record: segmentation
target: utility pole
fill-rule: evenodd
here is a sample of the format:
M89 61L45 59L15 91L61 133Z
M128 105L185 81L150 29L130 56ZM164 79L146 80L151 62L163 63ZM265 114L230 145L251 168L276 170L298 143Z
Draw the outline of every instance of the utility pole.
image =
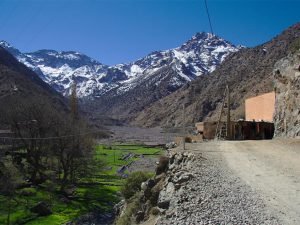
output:
M225 88L222 106L217 125L215 135L215 139L218 139L223 137L227 139L228 140L232 139L231 127L231 123L230 106L230 92L229 87L227 84ZM226 123L225 121L223 126L221 121L223 113L225 113L225 108L227 107L226 116ZM225 102L227 101L227 106L226 106ZM224 135L223 133L224 131Z
M186 115L186 111L185 113L186 107L185 109L186 105L186 97L184 98L183 109L183 150L186 150L185 140L186 132L186 121L185 119Z
M183 150L185 150L185 102L183 105Z
M227 95L227 138L228 140L231 139L231 124L230 109L230 92L229 87L230 86L226 85Z

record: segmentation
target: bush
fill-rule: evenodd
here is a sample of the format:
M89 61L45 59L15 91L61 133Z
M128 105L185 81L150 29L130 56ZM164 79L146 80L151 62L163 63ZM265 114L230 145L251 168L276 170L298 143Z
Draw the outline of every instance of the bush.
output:
M137 171L139 172L134 172L130 174L128 178L126 180L124 185L121 189L121 192L125 199L128 200L138 192L141 190L141 183L146 181L147 179L151 178L152 175L148 173Z
M160 211L158 207L152 207L150 211L150 215L151 214L156 216L160 214Z
M300 38L297 39L291 43L290 47L289 48L290 52L293 53L297 52L300 48Z
M34 196L38 193L37 192L35 188L22 188L24 189L20 190L20 194L23 196Z
M169 158L165 156L161 156L159 160L159 163L156 170L156 175L158 175L166 171L168 167L169 162Z
M185 142L188 143L192 143L192 138L190 137L185 137Z

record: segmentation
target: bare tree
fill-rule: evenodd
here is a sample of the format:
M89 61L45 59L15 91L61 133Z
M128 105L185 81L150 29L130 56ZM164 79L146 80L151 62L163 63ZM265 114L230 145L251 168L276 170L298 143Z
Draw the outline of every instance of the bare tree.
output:
M61 125L59 129L56 130L56 137L63 137L58 139L54 142L53 149L59 162L59 166L62 170L61 189L62 191L68 183L75 183L77 179L81 174L85 172L88 167L88 165L93 158L93 143L92 139L89 134L87 126L81 121L73 122L73 118L65 118Z
M15 194L16 189L20 184L22 181L21 175L20 174L16 167L11 163L11 160L5 160L7 161L1 163L0 166L0 194L4 195L8 198L7 205L7 223L5 224L9 225L10 223L10 216L12 208L12 202L14 198L16 193Z
M8 113L8 117L10 122L11 128L14 133L16 138L19 138L20 143L25 151L25 155L28 166L28 172L30 175L30 180L36 184L41 182L45 180L44 172L46 168L43 163L43 159L47 156L47 145L46 140L42 139L51 134L51 128L54 118L51 109L48 104L36 100L34 101L30 100L19 102L9 107Z
M85 122L79 119L77 115L77 106L73 108L70 114L59 112L50 105L37 98L33 98L20 101L16 101L8 106L6 112L6 118L18 142L15 149L12 153L12 156L17 165L24 170L24 175L34 184L40 184L47 180L53 180L53 175L58 175L55 181L61 184L61 191L70 183L75 183L81 175L87 171L93 160L93 140L90 134L89 129ZM21 157L26 160L19 160L18 157Z

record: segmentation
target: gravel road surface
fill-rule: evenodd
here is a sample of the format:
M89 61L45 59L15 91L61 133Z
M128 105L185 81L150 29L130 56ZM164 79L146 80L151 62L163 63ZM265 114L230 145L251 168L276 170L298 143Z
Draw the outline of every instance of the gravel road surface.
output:
M187 145L187 151L195 153L196 161L189 170L194 174L194 178L185 183L173 196L175 204L167 210L165 215L160 218L158 224L179 225L218 224L247 224L256 225L269 224L296 225L300 224L300 140L292 140L248 141L230 141L206 142ZM178 149L172 151L181 151Z

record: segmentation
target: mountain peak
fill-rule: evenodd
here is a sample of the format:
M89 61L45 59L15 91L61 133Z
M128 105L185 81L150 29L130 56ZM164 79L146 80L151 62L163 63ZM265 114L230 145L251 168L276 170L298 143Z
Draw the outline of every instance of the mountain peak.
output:
M14 47L7 42L3 40L0 41L0 46L4 47L5 48L11 48Z
M7 50L10 53L14 56L17 57L22 54L21 52L9 43L7 41L1 40L0 42L0 46Z
M192 39L207 39L212 38L217 36L215 35L210 33L204 32L197 32L193 37L192 35Z

